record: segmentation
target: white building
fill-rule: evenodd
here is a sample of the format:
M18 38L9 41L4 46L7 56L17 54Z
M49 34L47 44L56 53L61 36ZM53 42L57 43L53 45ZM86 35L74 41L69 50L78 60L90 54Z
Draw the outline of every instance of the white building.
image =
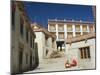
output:
M42 62L44 58L50 58L50 56L52 52L57 50L56 41L56 35L54 35L49 32L47 32L49 31L44 28L40 26L42 25L38 25L37 23L32 23L34 24L31 24L34 31L36 35L36 40L34 41L38 43L38 50L39 60L40 64Z
M35 37L36 37L32 29L31 28L30 24L27 18L25 13L23 4L22 2L12 1L12 9L11 13L12 17L11 34L11 73L17 74L15 73L21 73L25 71L31 70L37 67L38 65L38 54L37 50L38 52L35 42Z
M75 69L95 69L96 67L96 58L95 60L96 56L95 53L96 55L96 50L95 46L96 48L95 43L96 45L95 33L91 32L93 33L90 33L85 35L81 35L77 37L74 37L66 39L67 43L66 41L66 48L67 46L66 52L66 56L67 58L65 59L69 60L70 64L74 58L77 62L78 63L76 67L78 67Z
M81 21L67 20L61 20L53 19L49 19L48 22L48 31L51 33L56 35L57 36L56 40L57 44L57 48L61 47L60 48L60 50L65 49L65 39L70 36L75 37L81 35L87 34L91 32L91 31L95 32L95 23L93 22L86 22L79 20Z

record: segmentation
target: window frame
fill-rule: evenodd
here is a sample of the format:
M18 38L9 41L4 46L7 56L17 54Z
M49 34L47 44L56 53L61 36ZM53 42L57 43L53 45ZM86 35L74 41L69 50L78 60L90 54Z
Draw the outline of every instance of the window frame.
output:
M26 38L27 44L29 41L29 32L27 28L26 29Z
M86 47L79 48L80 52L80 58L83 59L90 59L91 58L90 51L90 47L88 46Z
M20 17L20 32L22 37L24 34L24 19L23 21L22 17Z

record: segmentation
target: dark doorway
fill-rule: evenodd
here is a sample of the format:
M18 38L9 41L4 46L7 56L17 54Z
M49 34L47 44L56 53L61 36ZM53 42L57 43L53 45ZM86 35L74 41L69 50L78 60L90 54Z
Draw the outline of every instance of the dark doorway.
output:
M39 63L39 59L38 55L39 57L38 52L38 44L36 43L34 44L34 48L35 54L34 52L35 56L34 54L35 59L33 60L35 60L35 64L34 68L38 67Z
M30 51L30 69L32 69L32 53Z
M22 68L23 58L23 48L18 48L20 49L19 52L19 72L22 72Z
M46 50L46 57L48 53L48 50Z
M60 47L60 51L62 51L62 46L64 43L64 41L59 41L55 42L57 43L57 51L59 46Z

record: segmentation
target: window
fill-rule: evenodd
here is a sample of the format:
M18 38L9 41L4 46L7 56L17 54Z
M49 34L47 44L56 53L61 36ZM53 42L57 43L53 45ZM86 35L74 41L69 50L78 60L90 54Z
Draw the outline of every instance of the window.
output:
M30 34L30 45L32 49L32 36Z
M28 54L26 54L26 64L28 64Z
M23 25L24 23L21 17L20 20L20 32L23 37Z
M34 55L33 57L33 63L35 60Z
M48 50L46 50L46 57L48 53Z
M49 30L53 31L57 30L56 29L55 25L50 25L49 28Z
M58 31L64 31L64 25L63 24L59 24L58 27Z
M18 54L19 60L19 67L21 68L23 61L23 48L19 47L19 56Z
M33 49L34 47L34 38L33 40Z
M64 39L64 33L59 33L58 36L59 39Z
M80 31L80 25L76 25L75 27L75 31Z
M87 47L79 48L80 52L81 59L86 59L90 58L90 47L89 46Z
M67 38L72 38L73 36L73 32L67 32Z
M67 31L72 31L72 26L73 25L69 24L67 26Z
M47 46L49 46L48 43L48 37L45 37L45 46L49 47Z
M13 1L12 4L12 12L11 10L12 13L11 14L12 24L12 28L14 31L15 25L15 5Z
M83 31L87 31L87 25L83 25Z
M28 29L26 29L26 40L28 43Z
M93 27L94 26L90 25L90 32L93 32Z

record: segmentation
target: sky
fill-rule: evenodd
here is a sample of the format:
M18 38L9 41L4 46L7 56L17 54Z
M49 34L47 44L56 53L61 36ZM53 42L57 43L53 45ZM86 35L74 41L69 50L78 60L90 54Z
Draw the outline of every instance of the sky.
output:
M78 5L64 4L50 3L33 2L24 2L25 10L26 13L28 17L30 22L32 23L36 22L44 27L48 28L47 27L48 19L58 19L62 20L64 19L69 20L73 20L71 19L78 21L80 20L85 21L89 21L93 22L94 20L93 16L92 7L90 6L82 5Z

